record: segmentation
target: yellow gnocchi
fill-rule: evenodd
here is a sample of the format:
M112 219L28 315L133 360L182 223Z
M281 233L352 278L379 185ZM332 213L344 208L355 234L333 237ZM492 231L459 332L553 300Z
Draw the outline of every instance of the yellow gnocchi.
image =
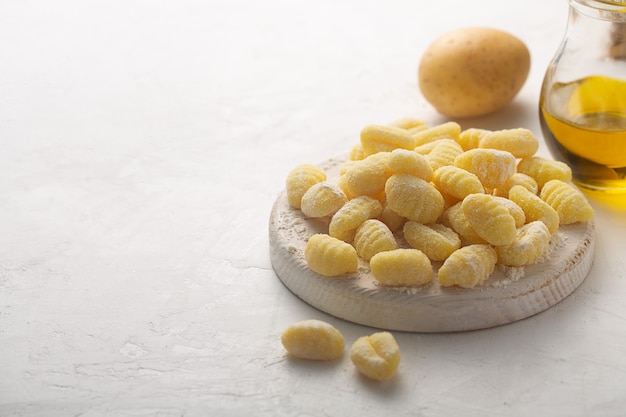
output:
M458 286L464 288L472 288L483 283L491 274L495 268L497 261L497 254L494 248L490 245L485 245L476 244L465 246L452 253L444 262L438 272L438 281L443 287Z
M351 245L343 241L326 234L319 233L311 236L308 240L304 250L304 254L305 260L309 268L315 272L328 277L332 277L355 272L358 267L358 256L355 248Z
M347 198L344 192L336 185L326 181L323 181L312 186L306 191L301 200L301 211L305 216L313 218L321 218L331 216L335 213L347 202Z
M372 380L381 381L391 378L396 372L400 362L400 349L395 339L391 333L387 332L378 332L371 335L358 338L351 347L350 352L351 361L359 372Z
M516 220L510 212L508 207L495 197L487 194L471 194L462 201L462 206L463 212L471 225L478 235L492 245L503 245L510 244L516 239Z
M371 272L375 279L383 286L398 287L417 287L422 286L431 282L433 277L433 272L432 265L428 257L424 253L419 250L410 248L400 248L389 251L379 252L371 258L370 263Z
M359 196L350 200L335 213L332 217L329 226L329 235L346 242L352 242L357 229L364 221L370 219L378 217L382 212L383 207L379 200L366 196Z
M505 198L509 196L509 192L514 186L518 185L522 186L532 193L537 195L538 191L538 185L535 179L526 174L516 172L506 181L502 185L497 188L493 190L493 194L497 196L505 197Z
M452 139L456 141L460 135L461 129L459 124L455 122L448 122L419 131L413 134L413 136L415 143L413 148L423 144L441 139Z
M493 149L476 148L464 152L456 158L454 165L473 173L478 177L485 188L492 189L499 187L504 183L515 173L516 165L516 159L510 152Z
M366 195L375 196L384 191L386 181L391 174L388 163L390 158L390 152L381 152L368 156L362 160L350 165L343 174L344 178L344 183L348 194L352 196Z
M442 223L451 228L459 235L463 246L471 244L485 244L488 242L480 236L476 232L463 211L462 205L462 201L447 209L442 216Z
M475 193L484 193L484 188L478 177L472 173L456 166L449 165L438 168L433 174L432 182L442 191L450 195L459 199L464 199L467 195Z
M546 225L540 221L534 221L524 225L518 229L517 237L515 241L510 244L497 246L495 248L497 255L498 263L507 266L518 267L527 265L538 261L546 252L549 246L551 234Z
M463 153L463 149L461 147L456 141L449 139L442 139L435 142L432 150L428 153L426 157L434 171L443 166L453 165L457 156Z
M533 157L522 159L517 166L517 172L519 172L530 176L536 181L540 191L545 183L551 180L560 180L564 182L568 182L572 180L572 172L569 166L562 162L549 159L537 156L533 156Z
M522 128L508 129L488 132L481 137L479 141L479 147L495 149L509 152L517 158L527 158L531 157L537 152L539 145L538 140L530 130Z
M409 174L423 179L426 181L430 181L433 174L433 170L427 158L416 152L404 149L396 149L391 152L388 163L390 171L394 174Z
M300 164L291 170L286 179L286 192L289 205L294 208L299 209L301 206L301 200L306 191L312 186L327 179L326 173L320 168L311 164Z
M545 182L540 193L540 198L545 201L556 210L559 216L560 223L565 225L580 222L585 222L591 220L594 215L594 210L581 192L576 189L569 183L556 179Z
M527 222L542 221L546 226L550 234L554 234L558 229L560 221L559 215L554 208L526 188L520 185L512 187L509 193L509 199L519 205L525 213Z
M383 210L378 218L380 220L387 225L392 232L399 230L404 224L408 220L394 211L390 207L386 201L383 206Z
M432 261L442 261L449 257L453 252L461 247L461 240L455 231L443 225L435 223L426 225L412 221L408 221L403 228L404 237L410 246L423 252Z
M353 244L359 256L367 262L376 254L380 252L392 250L397 248L397 242L390 229L382 221L375 219L368 219L357 229Z
M385 188L387 203L391 209L400 215L408 219L423 223L434 223L443 212L444 204L443 197L433 185L419 178L405 174L393 174L387 181Z
M428 127L426 122L421 119L413 117L405 117L394 120L387 125L389 126L401 128L407 130L412 130L417 131L416 129L422 130Z
M399 127L379 125L370 125L363 128L360 135L361 145L365 153L369 155L381 152L389 152L396 148L411 149L415 149L416 143L413 134L405 129Z
M310 360L325 361L337 359L342 356L345 350L345 340L342 334L332 325L323 321L311 319L298 322L291 325L284 330L281 335L281 341L288 354L296 358Z
M483 129L474 128L470 128L461 132L457 141L464 151L472 149L478 148L480 144L480 140L490 131Z

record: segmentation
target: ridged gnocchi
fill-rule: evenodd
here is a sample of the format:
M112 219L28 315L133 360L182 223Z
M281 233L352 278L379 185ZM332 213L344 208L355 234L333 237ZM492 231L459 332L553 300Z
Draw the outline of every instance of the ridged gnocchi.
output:
M380 381L386 380L392 377L396 372L400 362L400 349L395 339L391 333L387 332L378 332L371 335L358 338L351 347L350 352L351 361L360 373L373 380Z
M558 179L554 179L546 182L542 188L540 194L540 198L545 201L556 210L559 216L560 223L565 225L580 222L590 221L594 215L594 210L581 192L576 189L570 184Z
M387 181L385 188L387 203L390 208L402 216L408 219L423 223L434 223L442 213L444 206L444 201L442 196L433 185L425 181L420 178L405 174L393 174Z
M370 263L371 272L374 277L381 285L393 287L417 287L422 286L431 282L433 277L433 271L431 262L424 253L416 249L402 248L389 251L379 252L371 258Z
M533 178L537 182L539 190L541 190L546 182L553 180L560 180L564 182L570 182L572 179L572 172L569 166L562 162L549 159L537 156L522 159L517 166L517 172L525 174Z
M495 268L497 261L497 254L495 249L490 245L482 245L476 244L463 247L457 250L446 259L438 272L438 281L443 287L457 286L465 288L472 288L483 283L488 278Z
M397 248L397 244L396 240L388 226L381 221L376 219L369 219L362 223L356 231L354 242L354 246L359 256L366 261L370 261L373 256L380 252L392 250Z
M418 249L428 256L431 261L443 261L461 246L461 240L455 231L443 225L435 223L426 225L412 221L408 221L403 228L404 237L411 247Z
M475 193L484 193L484 188L478 177L474 174L464 169L451 165L439 167L433 174L432 182L441 190L450 195L459 199L464 199L467 195Z
M476 148L464 152L457 157L454 163L455 166L466 170L476 175L480 180L484 187L491 190L500 186L506 182L515 172L516 166L516 159L510 152L493 149Z
M370 155L380 152L389 152L396 148L413 149L416 145L416 141L412 133L403 128L391 126L377 125L370 125L363 128L360 135L361 145L366 155Z
M544 255L549 246L551 235L545 223L538 221L534 221L524 225L517 230L517 237L515 241L510 244L506 245L495 246L498 262L499 264L509 266L518 267L534 263Z
M322 181L310 187L301 198L301 210L307 217L316 218L321 218L331 216L339 210L343 205L347 203L347 198L344 192L336 185L327 181Z
M471 194L463 200L462 205L463 212L472 227L478 235L492 245L505 245L510 244L515 240L517 227L515 219L506 206L494 196L486 194Z
M310 164L299 165L288 174L286 191L290 207L300 210L306 218L323 218L316 227L328 227L328 233L316 233L308 238L303 255L310 269L322 275L335 277L353 273L365 265L378 285L392 287L419 287L431 284L435 276L439 285L472 288L483 283L498 265L518 267L538 262L550 249L550 242L560 225L589 221L594 217L593 209L583 195L570 183L571 171L567 165L534 155L539 142L529 129L491 130L472 128L463 130L454 121L430 127L423 120L409 117L396 120L386 125L369 125L362 129L359 142L350 151L349 160L341 166L336 182L329 181L322 169Z
M327 179L326 173L320 168L311 164L301 164L293 168L287 176L286 181L286 192L289 205L294 208L299 209L301 206L301 199L308 189L312 186Z
M359 196L350 200L335 213L332 217L329 226L329 235L346 242L352 242L357 228L366 220L378 217L382 212L383 207L379 200L367 196Z

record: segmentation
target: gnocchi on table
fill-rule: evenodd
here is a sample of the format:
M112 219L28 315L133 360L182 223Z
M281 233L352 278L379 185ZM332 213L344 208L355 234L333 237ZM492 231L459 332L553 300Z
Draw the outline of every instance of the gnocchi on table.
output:
M522 267L538 262L549 253L551 241L562 225L592 221L594 210L582 193L573 186L571 169L565 164L535 155L539 142L530 130L522 128L495 130L472 128L463 130L456 121L430 126L419 118L405 117L384 125L376 124L365 126L337 178L330 179L322 169L310 164L297 165L287 176L286 193L292 210L301 210L309 221L318 221L321 227L327 224L327 233L318 233L309 237L304 253L305 261L314 272L330 277L348 277L361 268L368 270L378 285L385 287L421 287L436 283L442 287L472 288L483 284L496 267ZM371 366L372 343L354 348L357 362ZM385 363L393 368L394 359Z

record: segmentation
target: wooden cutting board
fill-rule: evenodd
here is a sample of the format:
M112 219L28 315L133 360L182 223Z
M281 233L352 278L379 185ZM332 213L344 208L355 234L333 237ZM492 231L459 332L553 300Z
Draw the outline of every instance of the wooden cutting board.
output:
M523 319L548 309L572 293L585 279L593 263L595 223L591 222L562 226L553 238L550 254L536 264L520 268L498 267L482 286L471 289L439 286L435 275L432 284L418 288L393 288L380 286L370 273L368 264L361 259L357 273L331 278L320 275L308 268L303 253L308 237L316 233L327 233L328 224L317 219L307 219L299 210L290 208L284 191L275 202L270 216L269 231L271 262L279 278L290 291L310 305L339 318L380 329L415 332L448 332L472 330L494 327ZM337 177L339 169L345 158L329 159L320 165L327 173L329 180ZM433 263L435 274L441 263Z

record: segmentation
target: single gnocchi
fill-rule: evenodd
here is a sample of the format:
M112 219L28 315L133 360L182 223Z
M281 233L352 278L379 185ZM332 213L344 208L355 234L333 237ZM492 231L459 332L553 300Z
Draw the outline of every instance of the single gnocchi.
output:
M442 223L453 229L458 234L461 239L462 245L465 246L471 244L486 244L487 241L478 235L463 211L462 205L462 201L447 209L442 216Z
M404 237L411 247L418 249L427 255L431 261L443 261L461 246L461 240L456 232L444 225L435 223L427 225L411 221L409 221L403 226Z
M301 199L308 189L312 186L327 179L326 173L320 168L311 164L300 164L291 170L286 179L286 192L289 205L294 208L299 209L301 208Z
M495 149L509 152L517 158L530 158L537 152L539 145L538 140L530 130L522 128L508 129L495 131L491 131L481 136L479 140L479 147Z
M365 196L359 196L350 200L335 213L332 217L329 226L329 235L346 242L351 242L354 238L357 228L366 220L378 217L382 212L383 208L381 202L371 197Z
M494 248L490 245L482 245L476 244L463 247L457 250L446 259L438 272L438 281L443 287L458 286L464 288L472 288L483 283L491 274L495 268L497 261L497 254Z
M519 185L525 188L529 191L534 194L538 194L538 185L535 179L526 174L516 172L506 181L502 185L492 191L494 195L503 197L508 198L509 192L514 186Z
M384 191L386 181L392 173L389 168L388 164L390 156L390 152L381 152L368 156L362 160L350 165L343 174L347 193L352 196L357 196L364 195L375 196Z
M420 178L405 174L393 174L387 181L385 189L388 204L390 208L400 215L408 219L423 223L434 223L443 212L444 206L444 201L442 196L434 186Z
M516 159L510 152L493 149L476 148L464 152L456 158L454 165L473 173L478 177L485 188L492 189L499 187L504 183L515 173L516 167Z
M347 203L347 198L344 192L336 185L327 181L323 181L312 186L306 191L301 200L301 212L308 217L315 218L321 218L331 216L339 210L343 205Z
M416 152L404 149L395 149L390 155L388 164L390 171L394 174L406 174L415 176L423 179L426 181L432 180L433 170L428 159L422 155Z
M461 132L461 128L459 124L455 122L448 122L419 131L413 134L413 136L415 143L414 147L441 139L450 139L457 140Z
M517 267L524 266L538 261L546 252L549 246L551 234L546 225L540 221L533 221L519 228L516 240L512 243L508 245L503 245L495 247L499 264L508 266Z
M474 174L461 168L451 165L446 166L442 166L434 172L432 180L435 185L441 190L450 195L459 199L464 199L467 195L475 193L484 193L484 188L479 178Z
M442 139L435 142L432 150L426 156L433 170L434 171L443 166L453 165L457 156L463 153L463 149L461 147L456 141L449 139Z
M424 253L416 249L400 248L389 251L379 252L371 258L370 263L371 272L375 279L383 286L398 287L417 287L422 286L431 282L433 277L433 271L431 262Z
M358 267L358 255L355 248L351 245L331 236L322 233L312 235L308 240L304 250L304 256L307 264L311 270L327 277L334 277L345 274L351 273L356 271Z
M380 252L392 250L397 248L397 244L396 240L388 226L381 221L376 219L368 219L357 229L353 244L359 256L366 261L370 261L373 256Z
M350 357L352 362L360 373L373 380L382 381L389 379L395 374L399 366L401 357L399 347L395 339L391 333L387 332L378 332L371 335L359 338L352 344L350 351Z
M541 190L546 182L553 180L560 180L564 182L568 182L572 180L572 172L569 166L562 162L549 159L538 156L533 156L533 157L522 159L517 166L517 172L525 174L533 178L537 182L539 190Z
M503 245L510 244L516 239L516 221L508 207L495 197L487 194L471 194L463 200L462 205L463 212L471 225L478 235L492 245Z
M540 198L545 201L556 210L559 216L560 223L565 225L580 222L585 222L591 220L594 215L594 210L581 192L576 189L570 184L558 179L554 179L545 183L540 192Z
M327 361L337 359L344 355L345 347L345 340L342 334L332 325L323 321L311 319L301 321L293 324L288 327L281 333L281 340L282 344L288 353L292 356L301 359L321 361Z
M509 199L519 205L525 213L527 222L542 221L546 226L550 234L554 234L558 229L560 221L559 215L554 208L544 201L538 196L521 185L516 185L509 192Z
M412 133L403 128L391 126L377 125L370 125L363 128L360 135L361 145L366 155L370 155L380 152L388 152L397 148L410 149L414 149L416 145L416 141Z

